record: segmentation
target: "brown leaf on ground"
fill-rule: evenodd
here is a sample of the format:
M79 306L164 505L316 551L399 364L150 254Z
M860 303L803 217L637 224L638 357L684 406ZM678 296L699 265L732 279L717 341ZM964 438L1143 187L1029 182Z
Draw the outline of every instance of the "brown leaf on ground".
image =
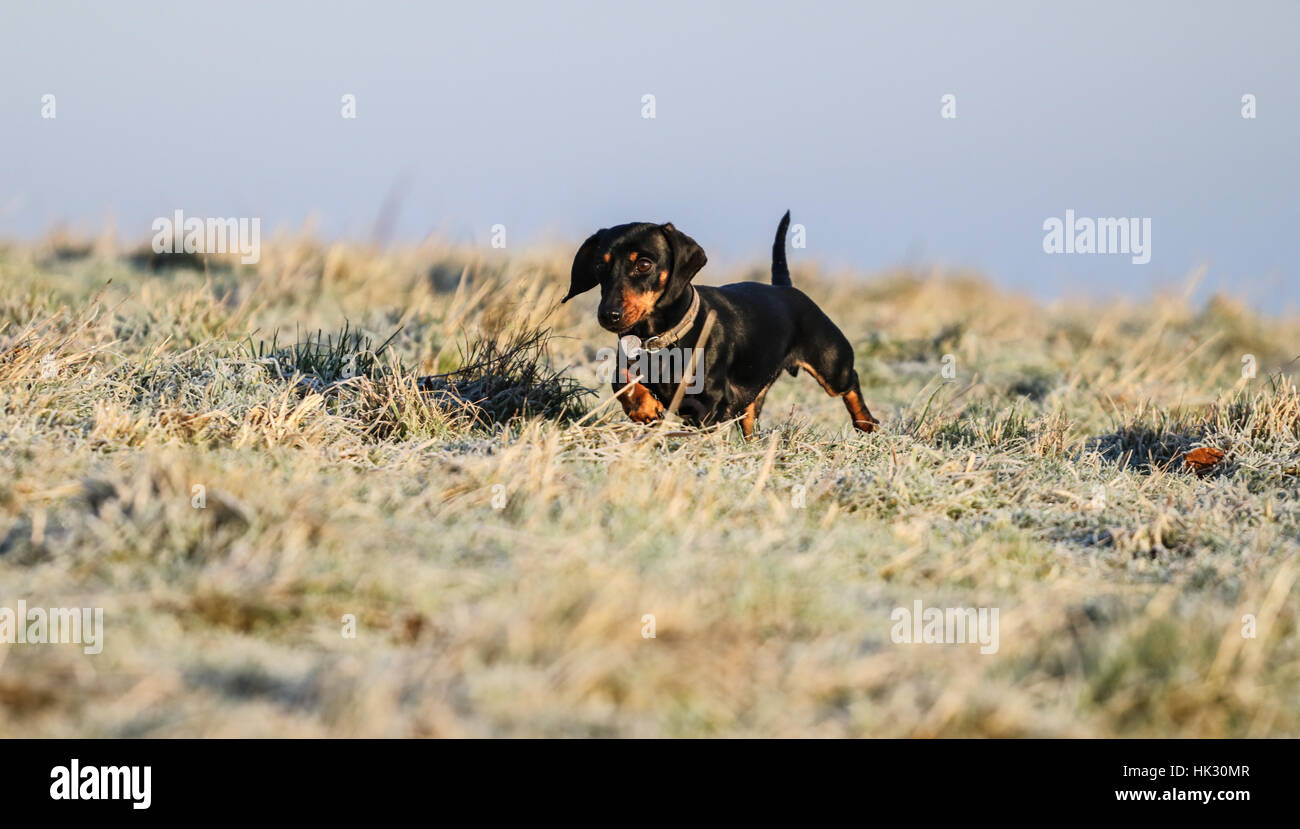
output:
M1184 457L1184 467L1201 475L1208 473L1212 468L1223 460L1224 452L1216 448L1208 447L1199 447L1188 452Z

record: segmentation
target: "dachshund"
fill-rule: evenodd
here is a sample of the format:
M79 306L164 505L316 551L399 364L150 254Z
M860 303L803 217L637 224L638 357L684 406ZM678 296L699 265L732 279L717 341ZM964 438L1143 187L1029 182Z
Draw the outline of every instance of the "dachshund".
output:
M580 246L572 264L570 288L563 302L599 286L602 293L597 315L600 326L624 338L632 334L650 351L674 347L693 354L709 317L714 319L703 352L698 355L699 390L680 398L682 421L698 426L738 419L745 439L751 438L767 392L783 370L795 377L801 369L813 377L830 396L842 398L855 429L870 433L878 425L861 396L851 343L829 318L808 296L792 286L785 255L785 239L790 217L788 210L780 221L772 250L771 285L745 281L717 287L692 285L692 280L708 261L700 244L669 223L629 223L599 230ZM621 371L612 384L615 393L632 384L619 398L627 415L636 423L651 424L660 421L685 377L639 378Z

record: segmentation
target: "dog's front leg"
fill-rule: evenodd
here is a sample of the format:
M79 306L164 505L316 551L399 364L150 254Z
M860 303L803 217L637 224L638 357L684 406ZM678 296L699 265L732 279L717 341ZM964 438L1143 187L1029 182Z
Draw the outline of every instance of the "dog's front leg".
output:
M618 373L623 384L615 383L613 387L616 394L623 390L618 399L626 415L635 422L643 424L654 424L662 419L665 407L640 381L631 381L628 389L630 378L624 370Z

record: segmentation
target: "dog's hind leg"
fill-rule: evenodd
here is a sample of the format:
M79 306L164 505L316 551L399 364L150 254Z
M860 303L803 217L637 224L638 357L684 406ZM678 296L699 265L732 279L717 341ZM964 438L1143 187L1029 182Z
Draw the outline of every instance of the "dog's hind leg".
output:
M804 370L814 378L830 396L842 398L855 428L865 432L872 432L879 422L870 412L861 395L858 376L853 367L853 349L841 333L833 342L823 343L820 348L806 350L802 356L794 361L793 366Z
M762 389L751 403L743 409L743 416L740 424L744 438L748 440L752 437L755 425L762 408L766 394L771 384Z
M855 428L865 432L872 432L879 423L870 412L861 396L856 370L852 374L852 388L845 392L842 396Z

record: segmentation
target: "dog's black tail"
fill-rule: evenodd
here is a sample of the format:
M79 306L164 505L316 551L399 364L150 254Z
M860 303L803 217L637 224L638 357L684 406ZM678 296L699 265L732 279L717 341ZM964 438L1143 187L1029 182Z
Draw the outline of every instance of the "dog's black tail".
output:
M790 218L790 213L788 209L779 223L772 249L772 284L778 286L791 286L792 284L785 256L785 240Z

